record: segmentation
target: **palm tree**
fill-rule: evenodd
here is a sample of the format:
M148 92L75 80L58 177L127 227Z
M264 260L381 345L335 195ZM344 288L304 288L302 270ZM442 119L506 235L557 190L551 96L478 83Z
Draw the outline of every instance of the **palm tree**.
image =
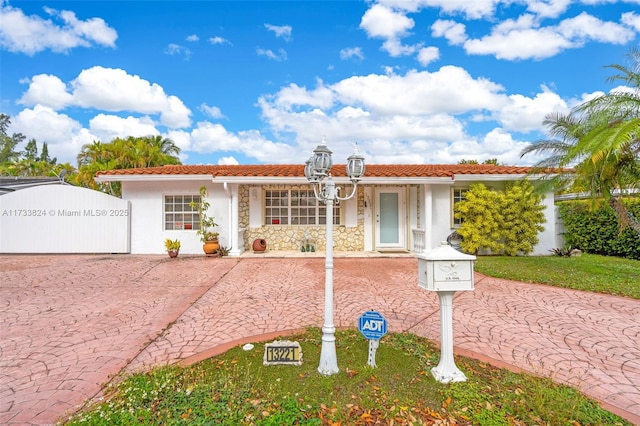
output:
M593 198L604 198L616 212L622 226L630 226L640 236L640 222L628 212L621 199L632 190L640 188L640 51L635 47L629 54L631 66L609 65L621 73L608 78L612 82L621 81L629 85L624 89L619 89L597 97L576 107L568 114L557 114L547 116L544 122L552 139L540 141L522 151L521 156L533 152L551 154L535 165L534 170L553 168L559 172L553 183L573 183L572 188L589 192Z
M83 186L101 190L116 196L120 195L121 188L120 183L116 182L101 184L97 184L94 180L94 176L98 171L116 169L151 167L169 164L181 164L177 156L181 149L170 139L158 136L136 137L131 136L126 138L116 138L107 144L97 141L83 146L77 158L78 162L78 173L76 177L76 182Z
M160 136L147 136L147 137L139 138L146 141L150 146L157 147L162 154L170 156L176 157L180 154L181 150L171 139Z

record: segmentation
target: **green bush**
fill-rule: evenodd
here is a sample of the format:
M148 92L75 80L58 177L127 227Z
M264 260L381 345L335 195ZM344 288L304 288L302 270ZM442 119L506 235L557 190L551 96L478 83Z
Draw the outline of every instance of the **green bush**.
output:
M570 245L586 252L603 255L623 257L640 260L640 237L630 228L621 229L615 211L605 202L594 203L590 200L575 200L573 201L565 201L558 203L559 213L566 229L564 234L565 242ZM640 199L623 200L628 211L636 217L640 217Z
M495 254L502 254L510 256L525 255L533 251L534 246L539 242L538 234L545 229L541 224L546 221L544 214L545 207L541 202L543 197L534 191L533 185L529 181L525 180L508 184L504 191L492 191L482 184L473 184L465 194L465 200L455 204L455 217L463 219L463 223L457 231L463 238L461 245L462 249L469 253L477 254L479 250L489 250Z

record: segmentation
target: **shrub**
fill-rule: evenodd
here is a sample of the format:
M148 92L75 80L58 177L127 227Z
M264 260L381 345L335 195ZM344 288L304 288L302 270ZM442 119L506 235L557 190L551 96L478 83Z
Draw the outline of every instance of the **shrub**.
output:
M621 229L615 211L604 201L594 203L590 200L573 200L558 203L559 213L565 227L564 239L566 243L589 253L622 257L640 260L640 237L630 228ZM640 199L631 199L624 201L626 208L636 217L640 217Z
M538 242L538 233L545 229L542 225L546 220L543 213L545 206L541 204L542 196L534 191L533 185L529 181L525 180L507 185L504 191L492 191L482 184L473 184L465 194L465 199L455 205L455 218L463 218L463 223L457 231L463 238L461 246L464 251L475 254L480 250L489 250L493 253L511 256L529 254Z

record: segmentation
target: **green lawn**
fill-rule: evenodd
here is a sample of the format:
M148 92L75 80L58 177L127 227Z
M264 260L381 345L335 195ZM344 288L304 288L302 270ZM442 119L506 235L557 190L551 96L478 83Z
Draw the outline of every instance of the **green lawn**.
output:
M509 257L495 256L479 256L475 264L475 270L486 275L526 282L538 283L579 290L609 294L632 298L640 300L640 261L636 260L587 254L572 257L544 256Z
M441 353L428 340L409 334L394 334L383 337L376 355L377 369L367 366L368 341L356 330L339 331L336 335L340 373L329 377L321 376L316 370L319 362L321 329L310 329L306 333L289 337L301 344L304 359L303 366L263 366L264 344L257 344L250 352L237 347L224 354L185 368L165 367L125 378L118 386L108 388L105 401L74 417L68 424L113 425L288 425L473 425L494 426L535 425L630 425L622 419L600 408L596 402L586 398L570 387L557 385L550 380L499 369L475 360L458 357L455 364L467 375L467 382L448 384L436 382L429 371L437 365Z

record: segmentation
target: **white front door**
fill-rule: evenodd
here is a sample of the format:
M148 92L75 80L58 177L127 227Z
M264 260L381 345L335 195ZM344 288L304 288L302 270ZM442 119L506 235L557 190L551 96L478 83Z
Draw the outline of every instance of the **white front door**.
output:
M376 189L375 211L375 240L376 250L389 250L406 249L405 236L405 218L406 214L405 209L405 194L403 188L398 187L396 188L380 188Z

